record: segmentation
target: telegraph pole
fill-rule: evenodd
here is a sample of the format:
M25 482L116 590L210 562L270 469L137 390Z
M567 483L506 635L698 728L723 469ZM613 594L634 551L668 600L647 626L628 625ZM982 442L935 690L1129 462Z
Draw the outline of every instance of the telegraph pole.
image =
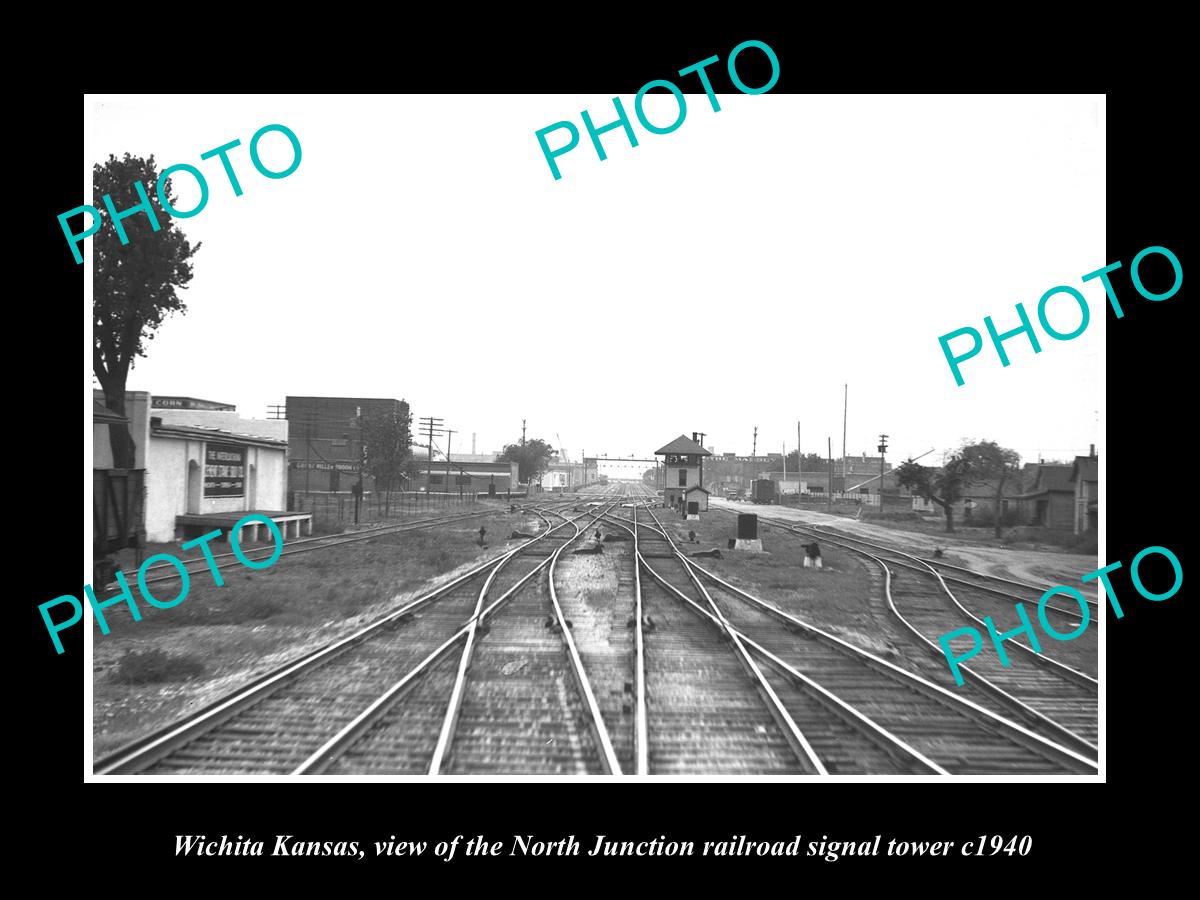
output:
M884 434L880 434L880 441L877 448L880 453L880 483L878 488L880 512L883 508L883 482L885 471L885 462L884 457L887 447L887 441L888 435Z
M703 453L698 457L699 463L699 486L703 489ZM706 436L702 431L699 435L700 439L699 443L703 451L704 448L703 443Z
M799 499L799 494L802 490L802 457L800 445L800 423L798 419L797 424L797 468L798 490L798 501Z
M522 431L521 446L524 446L526 441L526 420L522 418Z
M427 465L426 506L429 506L432 475L432 462L433 436L442 432L443 419L434 417L422 417L420 420L422 429L427 437Z
M305 463L306 467L305 480L305 500L308 505L309 512L313 512L313 507L310 492L310 481L312 461L311 462L312 448L312 429L313 425L309 417L305 417L304 423L306 438L306 459Z
M451 466L451 460L450 455L452 436L457 431L446 429L445 432L447 436L447 443L446 454L447 458L446 473L446 480L445 484L447 493L449 493Z
M848 384L844 384L844 408L843 431L843 452L842 463L843 489L845 489L846 467L846 454L847 450L846 445L846 429L848 405Z
M363 437L361 406L356 406L356 416L359 440L359 455L358 478L356 489L355 510L355 525L359 524L360 509L363 495L363 473L365 458L365 448Z

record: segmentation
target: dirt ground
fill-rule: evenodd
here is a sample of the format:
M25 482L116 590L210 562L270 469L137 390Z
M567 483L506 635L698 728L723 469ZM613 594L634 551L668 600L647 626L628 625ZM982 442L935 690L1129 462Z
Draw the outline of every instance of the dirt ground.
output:
M757 512L761 515L812 525L818 524L850 536L858 536L923 556L931 556L936 548L944 548L946 562L991 574L1039 585L1066 585L1079 586L1081 575L1095 571L1101 564L1097 557L1051 550L1032 550L989 546L973 541L964 541L951 534L907 530L901 527L877 525L815 511L777 506L763 506L713 499L712 507L732 512ZM1094 582L1087 586L1095 597Z
M93 634L94 756L98 757L219 697L255 677L357 628L518 542L508 539L513 531L535 532L540 521L532 516L505 510L420 531L381 536L360 542L279 559L271 568L254 572L237 566L222 571L225 586L217 587L207 572L192 577L189 595L176 607L161 610L139 601L142 620L135 623L124 603L104 610L111 632L105 637L96 624ZM177 592L177 582L151 586L157 595L167 600ZM487 529L487 549L477 544L480 524ZM203 559L196 548L181 555L187 559ZM167 551L181 556L178 545L166 545Z
M866 568L853 553L828 545L822 547L823 569L804 568L802 542L794 535L760 522L759 533L764 552L760 554L728 550L728 540L736 537L736 520L732 515L704 514L699 521L686 521L669 509L654 509L655 514L686 554L719 548L722 558L696 557L698 564L735 585L859 646L877 654L894 657L897 649L880 631L877 612L871 604L871 580ZM697 538L693 544L688 533L694 531ZM735 512L739 511L741 504L732 503ZM645 513L639 513L639 521L645 521Z

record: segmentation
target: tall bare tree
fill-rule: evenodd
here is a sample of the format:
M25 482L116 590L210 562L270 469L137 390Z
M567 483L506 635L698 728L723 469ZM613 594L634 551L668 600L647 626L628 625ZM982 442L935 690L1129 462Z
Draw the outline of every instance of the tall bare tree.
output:
M125 395L128 374L137 357L145 355L146 344L168 314L187 311L178 294L193 277L191 259L201 245L191 246L173 218L162 208L156 188L159 174L153 155L145 159L126 153L122 159L112 156L103 164L93 166L94 203L105 220L110 218L101 199L109 194L118 214L142 202L134 185L142 184L160 229L154 230L147 215L140 211L121 220L129 242L123 246L112 221L105 221L93 237L94 278L93 329L93 371L103 391L107 408L123 416L126 411ZM134 446L127 426L111 426L114 468L134 468ZM166 190L168 202L174 205L175 195L168 180Z

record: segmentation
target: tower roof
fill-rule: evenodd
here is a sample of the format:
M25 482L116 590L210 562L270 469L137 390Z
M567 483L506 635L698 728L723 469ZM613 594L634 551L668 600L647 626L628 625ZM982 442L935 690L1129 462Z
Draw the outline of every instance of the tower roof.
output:
M675 454L698 455L707 456L711 454L700 445L683 434L655 452L655 455Z

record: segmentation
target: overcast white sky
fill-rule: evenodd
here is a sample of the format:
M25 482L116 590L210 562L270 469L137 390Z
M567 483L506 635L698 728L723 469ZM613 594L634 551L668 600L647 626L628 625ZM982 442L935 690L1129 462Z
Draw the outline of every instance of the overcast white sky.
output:
M242 415L259 417L288 394L398 397L456 429L455 450L492 450L518 438L524 417L531 437L560 438L570 454L648 455L681 432L704 431L716 451L749 454L755 424L760 452L794 448L800 419L805 452L824 452L827 434L840 456L843 383L850 384L848 452L873 452L880 431L890 434L890 459L951 447L964 437L987 437L1018 450L1026 460L1084 453L1098 438L1105 303L1102 285L1079 277L1106 264L1103 98L818 97L720 95L716 114L703 95L688 95L688 117L674 134L652 136L633 119L640 146L632 149L619 129L602 136L609 160L598 161L578 115L587 108L598 125L614 119L611 95L328 97L91 97L85 100L86 168L114 153L154 154L160 166L189 162L207 174L209 206L180 225L199 250L184 316L169 318L132 372L129 388L236 403ZM1002 331L1018 325L1015 303L1022 301L1035 323L1038 298L1060 283L1081 290L1092 307L1092 323L1082 338L1059 343L1038 332L1044 352L1034 355L1024 336L1006 342L1013 364L1003 369L990 346L964 366L965 386L956 387L936 339L991 314ZM253 132L270 122L290 126L304 148L301 166L286 179L268 180L253 170L247 150ZM558 159L564 178L553 180L533 132L565 118L582 130L580 146ZM245 193L235 198L217 160L201 161L199 154L236 138L243 144L230 154ZM291 159L287 141L276 133L262 142L264 162L279 170ZM1075 305L1059 297L1049 317L1062 332L1079 323ZM651 121L665 124L675 117L675 101L665 94L646 104ZM185 175L178 182L181 209L193 207L198 193Z

